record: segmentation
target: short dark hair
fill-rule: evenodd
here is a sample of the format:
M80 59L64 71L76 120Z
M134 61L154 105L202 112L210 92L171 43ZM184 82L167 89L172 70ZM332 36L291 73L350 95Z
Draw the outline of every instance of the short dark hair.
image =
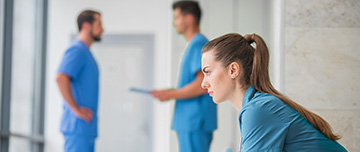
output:
M77 20L78 28L80 32L81 30L82 24L86 22L90 23L91 25L95 19L94 15L96 14L101 15L99 12L91 10L85 10L81 12L78 17Z
M173 10L177 9L175 8L180 8L182 14L185 15L190 14L194 16L195 22L198 26L200 24L201 14L201 10L199 6L198 2L194 1L176 1L178 2L174 2L172 8L173 6Z

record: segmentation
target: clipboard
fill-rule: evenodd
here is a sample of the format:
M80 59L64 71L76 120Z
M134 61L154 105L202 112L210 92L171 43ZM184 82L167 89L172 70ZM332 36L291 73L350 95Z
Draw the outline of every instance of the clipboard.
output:
M146 94L151 94L151 90L144 89L132 87L128 90L130 90L132 92Z

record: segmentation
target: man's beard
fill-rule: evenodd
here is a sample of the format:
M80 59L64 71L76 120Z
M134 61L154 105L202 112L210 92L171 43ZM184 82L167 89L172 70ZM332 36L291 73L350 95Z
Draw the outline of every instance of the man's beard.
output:
M93 39L93 40L98 42L101 41L101 36L95 36L93 33L93 31L91 31L91 36Z

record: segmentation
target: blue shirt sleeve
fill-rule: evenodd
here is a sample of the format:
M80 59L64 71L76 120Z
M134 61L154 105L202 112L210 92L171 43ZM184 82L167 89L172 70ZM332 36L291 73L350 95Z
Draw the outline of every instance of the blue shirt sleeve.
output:
M71 47L73 48L70 48L66 51L58 69L58 73L62 73L67 75L72 79L76 79L84 66L85 62L86 53L85 51L75 47Z
M263 105L251 104L244 109L240 115L241 135L242 136L241 147L244 152L256 152L260 151L275 152L282 152L283 150L284 144L288 129L287 125L283 122L281 120L278 116L273 113L270 108Z
M197 44L193 45L190 49L194 49L192 51L191 58L190 62L191 62L190 70L191 74L195 75L197 72L201 70L201 61L202 57L201 50L203 45L199 44Z

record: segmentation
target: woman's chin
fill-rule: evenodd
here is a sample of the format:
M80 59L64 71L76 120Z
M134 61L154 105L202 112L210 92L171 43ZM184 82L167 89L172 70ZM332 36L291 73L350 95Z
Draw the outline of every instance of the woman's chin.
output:
M215 104L219 104L220 103L224 101L220 100L213 99L213 101Z

